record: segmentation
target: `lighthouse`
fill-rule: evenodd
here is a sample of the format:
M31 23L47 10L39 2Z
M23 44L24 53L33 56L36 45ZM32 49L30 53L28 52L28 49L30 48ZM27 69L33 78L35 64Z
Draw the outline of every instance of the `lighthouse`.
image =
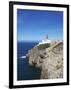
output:
M39 45L42 44L52 43L50 42L52 41L48 39L48 34L40 43L39 41Z

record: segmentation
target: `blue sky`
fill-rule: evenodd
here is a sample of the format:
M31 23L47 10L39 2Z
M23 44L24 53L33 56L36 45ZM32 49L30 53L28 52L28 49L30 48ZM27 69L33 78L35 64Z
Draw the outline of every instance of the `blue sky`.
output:
M42 10L44 11L40 10L31 10L17 9L17 35L18 41L39 41L43 39L47 34L50 40L51 39L60 39L58 40L63 39L63 11L46 11Z

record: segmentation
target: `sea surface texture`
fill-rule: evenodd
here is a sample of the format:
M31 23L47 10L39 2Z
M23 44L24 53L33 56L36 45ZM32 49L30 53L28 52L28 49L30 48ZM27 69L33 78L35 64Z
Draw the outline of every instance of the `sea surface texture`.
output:
M29 65L28 60L28 58L19 58L23 56L24 56L28 53L28 49L29 50L34 47L34 46L38 44L37 42L17 42L17 80L31 80L40 79L41 70L39 68L35 68L34 66Z

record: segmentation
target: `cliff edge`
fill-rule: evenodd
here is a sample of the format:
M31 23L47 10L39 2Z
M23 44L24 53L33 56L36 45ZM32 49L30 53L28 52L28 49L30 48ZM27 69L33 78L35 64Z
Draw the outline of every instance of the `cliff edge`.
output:
M30 50L29 50L27 55L29 59L29 64L32 65L34 65L36 68L38 68L36 67L41 68L41 74L40 79L50 79L63 78L63 41L62 41L56 40L58 41L51 41L50 43L46 43L42 44L42 43L34 47Z

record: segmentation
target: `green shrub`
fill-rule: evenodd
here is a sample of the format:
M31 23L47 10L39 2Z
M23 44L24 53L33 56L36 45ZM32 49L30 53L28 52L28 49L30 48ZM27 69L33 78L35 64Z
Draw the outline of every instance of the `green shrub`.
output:
M45 49L49 47L50 47L50 43L45 43L47 44L42 44L38 46L38 49L42 50L40 49Z

